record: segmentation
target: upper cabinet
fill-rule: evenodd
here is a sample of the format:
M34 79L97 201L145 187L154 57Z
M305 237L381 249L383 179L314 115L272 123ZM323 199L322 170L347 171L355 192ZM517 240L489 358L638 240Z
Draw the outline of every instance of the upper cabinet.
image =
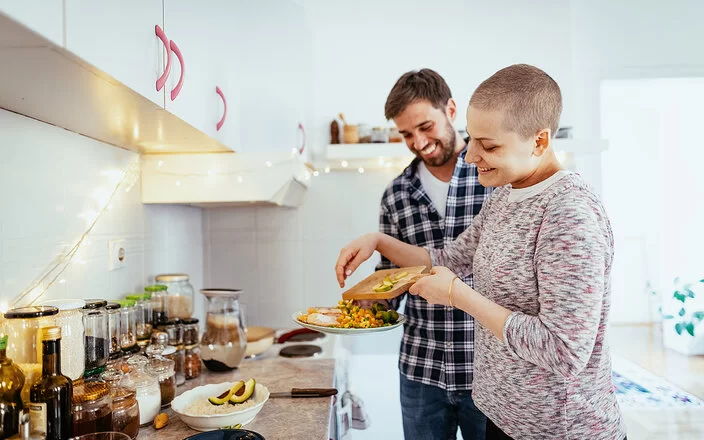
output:
M157 80L165 75L168 40L164 35L164 42L157 35L157 27L164 29L162 0L123 0L110 2L87 0L65 0L66 39L65 48L79 57L105 72L141 95L164 107L164 86L157 91Z
M0 0L0 11L6 15L59 46L63 45L63 22L62 15L63 0Z

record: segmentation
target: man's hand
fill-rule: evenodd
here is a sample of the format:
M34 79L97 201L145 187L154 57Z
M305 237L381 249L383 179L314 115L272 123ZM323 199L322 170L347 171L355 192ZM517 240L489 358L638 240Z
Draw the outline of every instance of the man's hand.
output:
M335 266L336 276L341 288L345 285L344 281L353 274L359 265L371 257L376 249L379 237L379 233L371 233L362 236L354 240L344 247L341 251Z

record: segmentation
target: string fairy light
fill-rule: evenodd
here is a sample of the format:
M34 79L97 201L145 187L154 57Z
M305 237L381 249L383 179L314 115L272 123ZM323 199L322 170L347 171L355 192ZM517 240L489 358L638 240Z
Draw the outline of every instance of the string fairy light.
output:
M17 307L22 303L31 304L35 302L57 283L64 284L66 280L62 276L67 269L72 263L85 265L86 261L75 258L82 245L89 245L88 236L105 213L112 208L112 203L121 188L126 187L125 192L129 191L139 179L140 173L140 159L136 158L126 167L114 174L118 177L111 193L98 190L92 194L92 198L102 205L101 209L96 212L91 211L79 216L88 222L88 227L68 251L54 259L47 269L34 280L12 301L10 308Z

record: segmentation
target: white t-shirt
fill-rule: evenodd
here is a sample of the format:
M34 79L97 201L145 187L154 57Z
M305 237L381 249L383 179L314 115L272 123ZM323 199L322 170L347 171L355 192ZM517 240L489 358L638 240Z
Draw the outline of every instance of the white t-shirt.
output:
M446 211L447 199L449 190L450 182L444 182L434 176L426 166L424 162L421 161L418 168L420 181L426 194L428 195L434 206L440 215L440 217L444 219Z
M541 193L543 191L572 172L565 170L560 170L545 180L529 187L517 189L511 188L508 197L508 202L519 202L527 199Z

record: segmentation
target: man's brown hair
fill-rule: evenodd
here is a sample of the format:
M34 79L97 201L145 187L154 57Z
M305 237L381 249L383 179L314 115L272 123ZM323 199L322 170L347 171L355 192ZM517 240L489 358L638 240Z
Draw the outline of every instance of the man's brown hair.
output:
M436 72L430 69L425 68L417 71L410 71L402 75L397 81L393 87L387 98L385 106L385 117L389 120L394 118L404 111L409 104L422 100L426 100L430 102L433 107L444 110L444 109L452 95L449 87L443 78Z
M483 111L498 111L504 113L504 128L514 131L525 139L535 134L542 129L549 128L553 137L557 131L562 107L562 98L559 86L548 74L536 67L524 64L516 64L500 70L479 85L471 97L469 105Z

